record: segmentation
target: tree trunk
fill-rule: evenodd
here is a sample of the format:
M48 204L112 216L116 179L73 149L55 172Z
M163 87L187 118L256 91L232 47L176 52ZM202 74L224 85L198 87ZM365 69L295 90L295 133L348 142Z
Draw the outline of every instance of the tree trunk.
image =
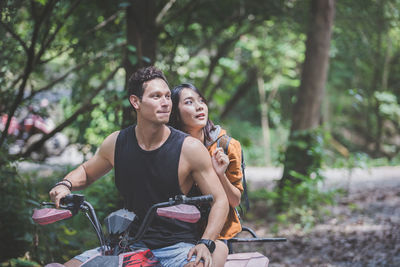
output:
M371 128L366 129L372 129L371 134L372 138L365 143L374 143L374 149L373 154L375 157L379 157L379 152L381 148L382 124L382 119L381 115L379 111L379 103L376 99L374 93L379 90L380 85L379 83L382 76L383 57L382 53L384 28L384 18L383 3L381 0L379 3L378 13L379 15L376 21L375 21L379 27L378 30L378 37L376 41L376 49L373 60L374 62L374 70L369 90L369 105L372 106L368 109L373 111L375 116L376 123L374 126L374 120L368 116L369 123Z
M135 1L131 1L131 5L127 7L127 11L126 18L127 46L125 62L125 71L126 73L125 86L126 92L129 78L139 68L154 64L156 56L158 31L156 24L156 19L158 12L155 0L137 0ZM135 112L131 106L123 107L123 114L122 127L125 127L133 123L135 116ZM136 52L129 51L129 46L133 46L136 48ZM136 63L134 59L134 58L136 58Z
M297 99L292 116L292 123L291 132L301 130L313 129L319 125L320 115L320 109L324 93L324 89L328 72L330 44L333 21L334 13L334 0L312 0L312 9L313 15L311 27L307 38L305 60L302 74L300 87L297 95Z
M263 137L263 142L265 157L265 162L266 166L270 166L271 162L270 149L270 133L268 117L268 106L267 104L265 91L264 80L262 76L263 75L259 73L257 79L258 89L260 101L261 109L261 122Z
M377 130L374 145L374 155L377 157L381 156L385 154L382 147L383 140L384 120L380 112L380 102L375 100L375 111L377 124L376 127ZM389 76L392 47L391 41L389 33L387 33L387 43L382 70L382 77L380 89L376 87L374 91L379 91L384 92L387 90L388 78ZM381 54L380 50L378 53ZM377 73L379 76L378 72Z
M285 156L284 171L283 176L279 183L280 188L284 186L287 180L298 183L300 181L291 174L294 171L301 174L306 175L309 168L314 162L312 157L308 154L310 144L312 144L312 136L305 137L302 135L303 140L297 140L297 133L315 129L319 126L321 110L321 105L324 94L324 89L327 77L329 62L330 43L334 16L334 0L312 0L312 15L310 27L307 37L306 46L305 59L303 67L300 86L297 95L297 100L294 106L292 117L292 122L289 140L289 144ZM297 146L299 141L307 144L307 148Z

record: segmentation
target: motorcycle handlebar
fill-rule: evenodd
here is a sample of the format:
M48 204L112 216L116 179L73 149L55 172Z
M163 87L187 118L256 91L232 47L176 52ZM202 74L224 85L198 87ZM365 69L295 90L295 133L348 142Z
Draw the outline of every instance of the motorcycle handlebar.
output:
M130 243L133 243L141 239L144 234L147 230L152 221L157 208L159 208L177 205L182 204L199 204L203 203L212 202L213 201L213 197L212 195L208 195L195 197L187 197L184 195L178 195L173 198L170 198L168 202L164 202L155 204L148 210L138 230L135 235L130 241Z
M82 209L82 204L86 203L84 195L78 194L70 194L64 197L65 198L60 199L60 206L58 206L62 209L65 209L70 210L73 214L74 215L78 212L81 207ZM51 202L42 202L41 205L46 206L55 206L55 203Z
M170 198L168 202L164 202L155 204L148 210L135 236L129 241L133 242L141 239L141 238L146 231L150 224L154 216L155 212L157 208L172 206L182 204L191 204L193 205L211 202L213 201L213 195L208 195L192 197L187 197L184 195L178 195L173 198ZM60 208L67 209L71 211L74 216L80 209L91 214L91 216L88 216L99 238L101 246L105 246L104 237L103 233L102 233L100 224L96 216L95 212L93 208L89 202L85 201L84 196L79 194L70 194L60 200ZM45 201L44 205L54 205L54 203L46 203Z
M70 204L74 202L74 199L76 199L80 197L83 197L83 195L75 194L70 194L66 196L61 199L60 200L60 204L65 205L66 205Z
M193 197L188 197L184 195L178 195L173 198L170 198L168 202L160 203L154 205L154 207L178 205L179 204L197 204L208 203L213 201L213 197L210 193L210 195L206 195ZM64 209L76 210L80 208L83 203L86 202L84 195L78 194L69 194L60 200L60 207ZM54 203L44 202L43 201L42 205L54 205Z
M212 195L208 195L193 197L187 197L183 195L179 195L178 197L177 195L173 201L172 200L173 204L171 205L180 204L197 204L208 203L213 201L213 197ZM171 203L171 198L170 201Z

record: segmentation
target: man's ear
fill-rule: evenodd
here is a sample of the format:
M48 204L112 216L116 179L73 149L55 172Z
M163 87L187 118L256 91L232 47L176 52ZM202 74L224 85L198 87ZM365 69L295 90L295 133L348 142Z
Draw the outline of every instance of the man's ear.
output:
M140 105L140 101L139 97L138 97L135 95L130 95L129 100L132 106L137 110L139 109Z

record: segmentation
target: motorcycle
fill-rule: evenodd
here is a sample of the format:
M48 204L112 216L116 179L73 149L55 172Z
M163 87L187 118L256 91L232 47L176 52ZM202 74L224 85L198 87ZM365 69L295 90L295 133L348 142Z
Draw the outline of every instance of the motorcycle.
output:
M50 133L54 128L54 124L49 118L45 119L40 114L30 113L23 118L19 120L15 117L12 117L8 131L8 135L13 136L16 141L10 145L9 152L11 154L16 154L23 153L32 145L41 139L45 135ZM37 160L43 160L45 156L55 156L61 154L68 144L68 139L63 133L56 133L53 137L46 141L39 153L34 153L33 158ZM8 116L7 114L2 114L0 121L0 131L4 131Z
M43 202L42 206L52 206L49 208L35 209L32 218L36 223L43 225L54 223L61 220L67 219L75 215L79 212L83 212L89 220L98 238L100 246L97 254L85 262L82 263L81 267L108 266L112 267L129 266L161 266L158 261L149 249L132 250L131 245L141 240L155 216L160 216L191 223L195 223L200 219L201 215L196 205L212 202L213 198L212 195L193 197L187 197L183 195L179 195L172 198L165 202L155 204L148 210L137 231L134 235L130 234L130 225L138 219L136 214L125 209L121 209L112 213L106 217L105 222L107 233L104 234L100 223L97 218L96 213L92 205L87 201L83 195L75 194L70 194L61 200L59 209L52 208L56 205L50 202ZM233 253L232 247L232 243L253 242L281 242L287 240L284 238L258 238L252 229L243 226L243 231L251 232L252 238L233 238L228 240L229 254L226 262L225 267L254 266L260 267L264 266L268 266L269 261L267 257L258 252L242 253ZM58 263L51 263L44 267L51 267L64 266Z

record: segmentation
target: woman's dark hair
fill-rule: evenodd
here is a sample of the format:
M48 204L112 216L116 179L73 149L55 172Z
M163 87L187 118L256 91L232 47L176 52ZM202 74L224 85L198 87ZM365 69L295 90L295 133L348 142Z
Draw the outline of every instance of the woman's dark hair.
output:
M176 129L181 130L183 131L183 127L178 105L179 105L181 91L186 88L190 89L197 93L204 101L207 104L206 100L201 93L193 84L189 83L183 83L173 88L171 92L172 107L172 111L170 117L168 125L172 126ZM212 121L208 118L207 117L207 122L204 128L203 129L204 135L206 140L211 141L210 133L211 131L216 129L216 128Z

